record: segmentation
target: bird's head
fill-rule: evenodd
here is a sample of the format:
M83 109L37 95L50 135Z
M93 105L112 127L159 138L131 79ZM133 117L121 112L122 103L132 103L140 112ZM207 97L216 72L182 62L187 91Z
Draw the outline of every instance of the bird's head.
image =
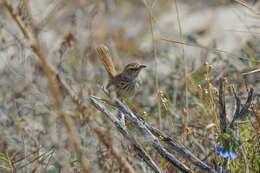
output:
M129 75L127 76L137 77L139 73L143 68L147 67L148 66L136 63L129 63L131 64L126 65L123 71L123 73Z

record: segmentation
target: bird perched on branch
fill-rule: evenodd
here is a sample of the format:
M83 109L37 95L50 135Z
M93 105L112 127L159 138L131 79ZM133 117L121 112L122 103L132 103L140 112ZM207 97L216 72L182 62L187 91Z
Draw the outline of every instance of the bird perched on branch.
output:
M107 47L103 45L99 45L96 49L101 60L104 66L105 67L109 77L109 82L106 87L109 91L115 91L118 98L123 99L133 96L135 93L136 88L137 88L139 83L138 78L138 76L141 70L145 68L146 66L141 64L135 63L131 63L126 65L121 73L117 73L114 66L113 62L108 49Z

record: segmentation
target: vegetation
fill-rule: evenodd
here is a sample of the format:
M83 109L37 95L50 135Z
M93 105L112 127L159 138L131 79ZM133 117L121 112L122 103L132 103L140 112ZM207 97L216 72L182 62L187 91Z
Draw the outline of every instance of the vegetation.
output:
M70 173L105 172L232 172L240 173L260 172L260 51L258 33L259 8L260 2L235 0L231 2L224 0L173 1L119 1L115 0L97 1L67 0L44 1L36 0L0 0L0 96L0 173L28 172L32 173L45 172L51 173L66 172ZM138 62L149 66L140 73L141 84L135 96L124 100L120 100L108 94L104 87L108 82L108 75L97 54L96 47L104 43L108 48L118 72L129 62Z

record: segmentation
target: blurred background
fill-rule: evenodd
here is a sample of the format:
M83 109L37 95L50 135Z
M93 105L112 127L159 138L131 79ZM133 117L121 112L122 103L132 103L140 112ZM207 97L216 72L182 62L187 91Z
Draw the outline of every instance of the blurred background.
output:
M159 128L185 145L198 157L213 167L212 160L219 156L214 151L216 140L220 133L219 129L218 90L219 86L218 79L224 78L226 96L227 118L231 121L235 110L235 99L229 87L234 87L243 104L246 100L249 88L254 88L256 93L260 93L260 63L259 14L260 2L256 0L240 1L216 0L184 0L180 1L160 0L127 1L113 0L30 0L28 4L37 29L38 35L47 60L51 62L76 93L87 103L91 95L106 97L99 87L108 83L108 77L104 67L100 61L95 49L100 44L105 44L109 49L117 70L121 71L125 65L131 62L137 62L149 66L139 75L142 83L135 96L127 101L127 105L136 113L148 115L145 120ZM43 161L36 164L40 167L36 172L66 172L81 171L78 165L77 155L70 149L69 142L70 138L62 122L54 110L55 105L44 74L37 56L32 50L30 44L6 9L0 0L0 151L5 158L7 153L14 160L19 160L15 164L16 168L20 168L21 172L32 171L34 162L30 162L35 156L33 152L37 150L39 155L52 151ZM93 117L125 156L134 158L143 172L152 172L131 150L123 138L109 121L93 107L89 104L88 114L84 116L75 109L76 105L64 94L62 105L62 111L74 121L79 134L82 150L87 156L92 172L119 172L120 168L107 148L100 142L87 123L87 116ZM237 152L238 158L231 163L232 172L256 171L260 169L259 132L259 123L256 116L251 115L239 128L240 139L244 144L245 150L242 155L241 149ZM148 145L146 141L141 138L139 140L158 165L166 172L178 172ZM30 27L22 1L10 0L13 11L23 19L26 27ZM6 161L0 160L1 165L6 165ZM256 108L259 108L259 102L255 101ZM138 133L130 127L131 133ZM0 172L9 172L0 168ZM200 171L195 169L191 167L196 172Z

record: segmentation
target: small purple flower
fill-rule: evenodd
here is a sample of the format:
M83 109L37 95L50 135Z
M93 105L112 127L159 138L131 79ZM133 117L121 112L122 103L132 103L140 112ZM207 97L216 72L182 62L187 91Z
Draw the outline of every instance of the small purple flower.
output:
M235 152L231 151L226 151L225 152L224 147L220 147L218 144L215 149L217 153L218 152L221 156L221 157L226 158L230 158L234 160L237 156Z

